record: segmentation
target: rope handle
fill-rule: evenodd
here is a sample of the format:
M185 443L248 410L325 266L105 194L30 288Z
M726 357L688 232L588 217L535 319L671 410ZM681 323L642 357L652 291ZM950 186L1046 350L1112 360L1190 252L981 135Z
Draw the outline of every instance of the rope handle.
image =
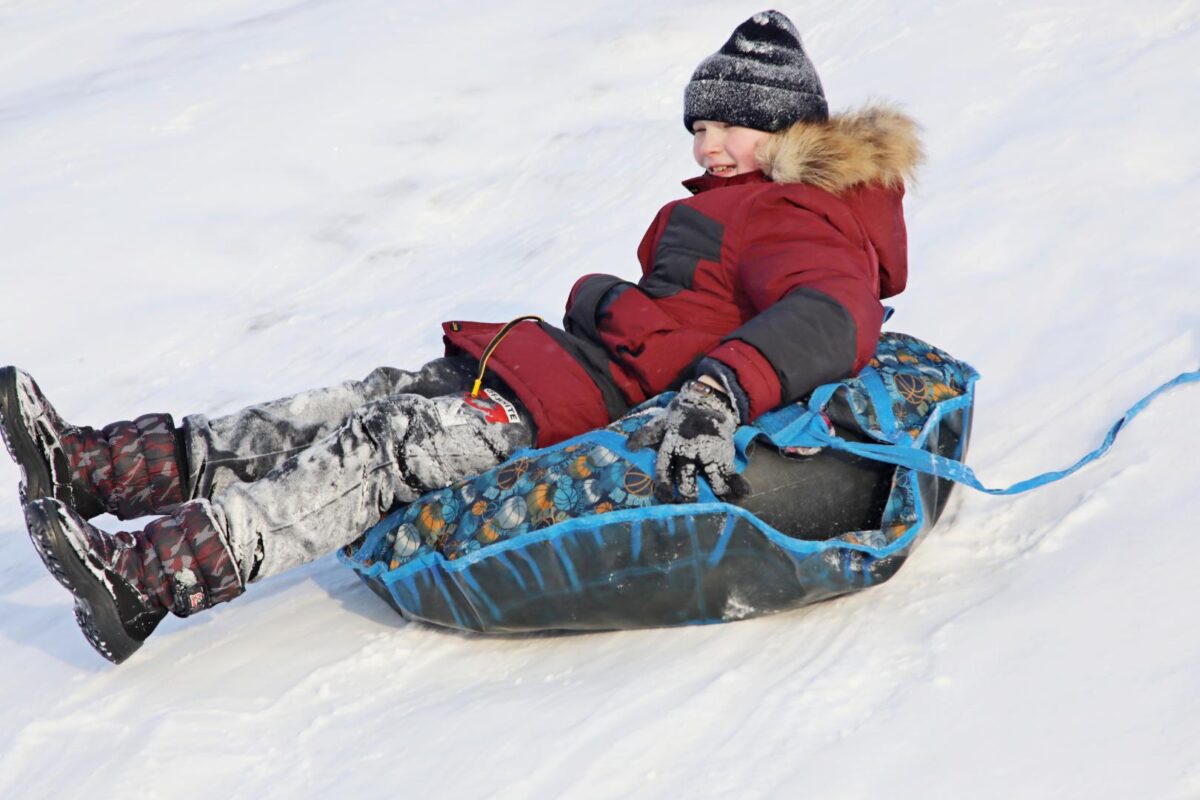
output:
M991 495L1010 495L1022 493L1065 478L1108 452L1122 429L1161 394L1184 383L1200 382L1200 369L1181 374L1161 385L1133 405L1111 427L1102 443L1066 469L1043 473L1003 488L989 488L982 484L972 469L962 463L927 451L889 444L870 444L843 440L831 431L809 420L808 432L825 445L873 460L908 468L940 478L946 478Z
M479 370L471 391L471 397L478 397L486 370L487 362L493 352L508 333L519 323L525 321L545 322L543 318L537 315L524 315L511 320L502 327L489 342L481 356Z

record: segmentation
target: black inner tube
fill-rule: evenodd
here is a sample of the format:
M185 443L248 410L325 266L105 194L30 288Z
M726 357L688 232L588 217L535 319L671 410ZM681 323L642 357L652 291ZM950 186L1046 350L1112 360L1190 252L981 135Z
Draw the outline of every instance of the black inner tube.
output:
M760 442L752 446L747 467L743 474L750 487L750 494L733 502L784 534L804 540L825 540L852 531L878 529L895 473L896 467L826 448L811 456L787 456L769 444ZM862 438L851 431L838 430L844 438Z
M751 446L747 468L742 475L750 485L750 494L733 502L786 535L805 540L827 540L848 532L879 529L883 513L895 476L895 466L825 448L810 456L787 456L769 444L761 441ZM965 419L962 410L945 415L930 436L927 446L938 454L959 460L964 457L969 430L969 418ZM843 439L862 442L874 441L863 433L840 397L835 399L827 409L835 431ZM953 485L951 481L921 475L918 481L935 521L944 508Z

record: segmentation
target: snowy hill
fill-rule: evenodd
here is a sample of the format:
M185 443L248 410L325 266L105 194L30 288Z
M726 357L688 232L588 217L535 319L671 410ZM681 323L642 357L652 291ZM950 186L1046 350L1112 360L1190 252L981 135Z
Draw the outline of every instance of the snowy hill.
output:
M44 572L23 531L12 463L0 462L0 797L444 797L1200 798L1200 587L1191 553L1199 511L1195 387L1169 394L1130 426L1110 456L1066 481L1013 499L958 490L943 520L894 580L864 593L776 617L694 629L489 639L404 623L331 557L254 587L242 599L190 620L168 619L135 657L118 669L96 657L75 628L68 595ZM559 317L569 285L586 271L636 275L635 247L652 215L696 171L681 121L681 89L694 66L760 5L734 0L583 3L254 0L157 3L17 0L0 5L0 361L29 368L69 420L97 424L149 411L217 413L389 365L415 366L440 352L440 319L506 319L527 312ZM1141 394L1200 361L1200 279L1195 257L1200 206L1200 5L1195 2L862 2L783 5L801 29L835 109L881 97L899 101L925 125L929 164L907 200L913 276L889 327L918 335L973 363L983 376L969 462L994 486L1072 462Z

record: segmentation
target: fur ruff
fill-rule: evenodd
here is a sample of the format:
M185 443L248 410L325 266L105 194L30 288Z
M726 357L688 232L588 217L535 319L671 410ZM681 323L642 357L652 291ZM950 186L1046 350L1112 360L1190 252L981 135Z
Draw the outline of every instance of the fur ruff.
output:
M826 123L800 122L774 134L760 148L756 156L766 175L778 183L801 183L815 186L836 194L861 184L878 183L893 189L913 179L917 168L924 160L918 125L912 118L889 106L872 105L857 111L832 115Z

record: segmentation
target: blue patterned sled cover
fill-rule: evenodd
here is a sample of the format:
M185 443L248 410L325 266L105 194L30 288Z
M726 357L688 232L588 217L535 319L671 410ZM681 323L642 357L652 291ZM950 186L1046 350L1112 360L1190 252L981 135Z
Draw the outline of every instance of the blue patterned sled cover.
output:
M718 622L776 612L871 586L892 576L941 511L951 484L901 467L894 472L878 528L803 540L775 529L742 508L718 500L702 482L699 503L658 505L652 496L653 451L629 451L625 437L662 411L673 394L664 394L611 425L545 449L523 451L491 471L428 495L386 517L338 555L404 617L477 632L510 632L553 629L596 630ZM739 469L745 468L747 445L756 438L797 457L816 444L803 430L816 419L827 428L829 416L860 429L874 441L932 451L961 461L967 441L976 372L972 367L909 335L885 332L872 362L857 377L818 388L810 400L773 411L738 432Z

